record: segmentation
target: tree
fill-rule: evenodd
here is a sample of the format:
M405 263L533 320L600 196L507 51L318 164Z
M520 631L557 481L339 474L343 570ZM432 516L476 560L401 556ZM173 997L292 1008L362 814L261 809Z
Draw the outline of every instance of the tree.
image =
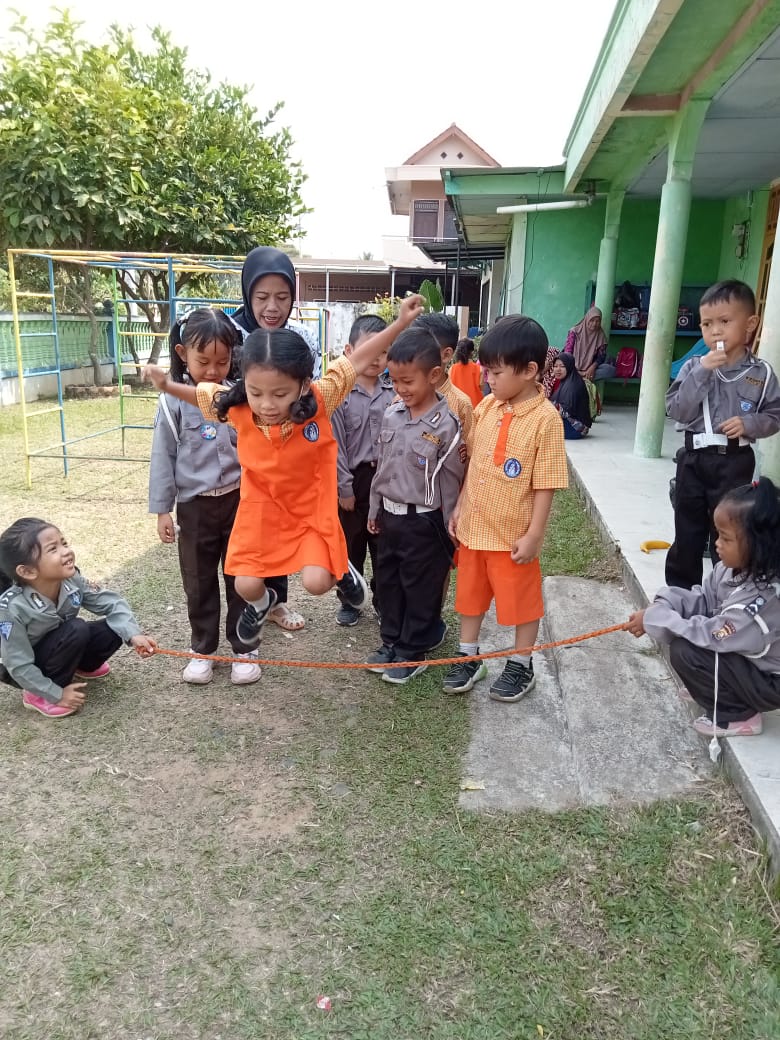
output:
M171 253L242 254L258 244L277 244L295 237L298 217L306 211L299 194L304 178L300 165L289 158L292 141L288 128L271 129L282 103L260 118L247 100L247 87L213 83L209 74L188 69L186 49L174 46L162 29L153 30L154 49L146 54L137 48L129 31L114 25L105 44L93 45L78 37L78 26L65 11L37 35L20 19L11 31L19 42L0 55L0 246ZM140 279L118 272L125 296L160 302L141 305L156 332L169 328L167 271L146 271ZM94 300L83 268L69 268L69 278L82 294L85 313L94 313ZM177 291L194 276L177 277Z

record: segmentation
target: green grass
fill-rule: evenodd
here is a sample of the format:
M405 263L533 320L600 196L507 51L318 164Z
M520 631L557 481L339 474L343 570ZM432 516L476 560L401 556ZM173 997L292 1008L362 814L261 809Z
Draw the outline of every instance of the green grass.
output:
M586 809L561 813L472 813L459 806L462 761L470 726L468 700L443 696L434 673L392 690L369 674L269 669L258 688L232 688L223 675L201 690L179 683L180 662L163 656L144 663L123 652L80 716L52 725L19 710L17 695L5 688L0 778L0 928L4 981L0 991L0 1034L4 1040L316 1040L495 1040L499 1037L562 1040L772 1040L780 1034L778 910L766 889L764 859L741 804L723 779L699 785L693 798L641 808ZM53 472L26 491L9 448L0 467L5 489L1 518L41 512L73 531L84 573L106 572L165 646L183 646L187 633L175 554L159 545L145 507L145 469L132 464L82 464L68 482ZM546 573L608 572L614 566L573 491L557 497L543 564ZM334 632L331 603L307 601L312 643L268 637L275 654L310 653L359 661L375 631ZM98 421L102 402L77 403L76 426ZM18 444L18 430L0 408L4 444ZM331 996L331 1012L316 1009L318 994Z

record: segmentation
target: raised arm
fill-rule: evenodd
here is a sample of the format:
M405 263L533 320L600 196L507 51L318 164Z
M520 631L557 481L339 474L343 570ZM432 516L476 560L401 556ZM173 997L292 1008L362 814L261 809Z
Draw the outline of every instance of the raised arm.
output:
M373 335L359 346L355 348L350 356L350 360L356 373L361 374L383 353L388 350L399 334L410 325L424 310L424 298L419 295L412 295L404 299L401 305L398 318L384 330Z

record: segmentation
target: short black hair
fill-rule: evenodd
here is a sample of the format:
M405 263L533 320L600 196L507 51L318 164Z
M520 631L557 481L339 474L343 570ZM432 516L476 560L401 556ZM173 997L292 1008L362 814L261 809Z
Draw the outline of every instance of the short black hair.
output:
M422 314L413 322L413 326L417 326L428 330L435 338L441 349L451 348L454 352L460 337L460 332L458 324L452 316L442 313L435 312Z
M395 340L389 350L387 357L388 363L392 362L402 364L414 363L427 372L442 364L439 344L429 331L414 322L411 326L402 332Z
M379 316L374 314L365 314L356 318L351 327L349 332L348 341L351 346L355 346L360 339L366 336L378 333L387 328L387 322Z
M754 291L744 282L734 279L729 279L715 283L706 290L700 300L699 306L710 305L735 301L744 305L752 315L756 313L756 303Z
M481 364L488 367L503 363L517 372L525 370L531 362L536 364L538 372L542 372L545 366L547 350L549 346L547 334L540 324L528 316L519 314L504 316L491 327L481 339L478 356Z

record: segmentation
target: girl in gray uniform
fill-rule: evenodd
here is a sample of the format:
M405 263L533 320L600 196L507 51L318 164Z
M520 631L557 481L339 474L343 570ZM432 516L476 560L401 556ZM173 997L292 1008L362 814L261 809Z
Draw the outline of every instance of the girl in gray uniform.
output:
M696 730L707 737L758 735L762 729L762 712L780 708L780 502L776 486L765 477L731 491L722 498L714 513L719 560L702 585L689 590L675 587L661 588L651 606L630 616L628 630L637 637L645 633L669 646L671 663L687 687L690 697L707 712L693 723Z
M241 469L237 455L235 431L226 425L205 420L197 407L161 393L154 429L149 480L149 512L157 514L157 533L164 545L177 543L180 567L191 631L191 650L199 654L215 654L220 640L220 573L239 502ZM170 336L170 377L174 382L195 385L200 381L229 382L233 376L233 351L241 340L233 324L220 309L199 308L184 315L174 324ZM227 609L225 629L236 659L230 670L233 684L252 684L262 677L256 650L249 654L236 635L236 626L245 604L235 591L233 578L223 573ZM193 657L183 670L182 679L189 684L206 684L213 678L212 661ZM177 524L171 518L175 503Z
M3 663L0 679L22 689L23 706L51 719L73 715L86 701L84 680L102 678L111 671L107 661L125 641L142 657L155 652L156 642L143 634L127 603L117 594L86 580L76 568L74 552L57 527L44 520L29 517L19 519L0 535L0 653ZM78 616L81 606L103 619L99 621L86 621Z

